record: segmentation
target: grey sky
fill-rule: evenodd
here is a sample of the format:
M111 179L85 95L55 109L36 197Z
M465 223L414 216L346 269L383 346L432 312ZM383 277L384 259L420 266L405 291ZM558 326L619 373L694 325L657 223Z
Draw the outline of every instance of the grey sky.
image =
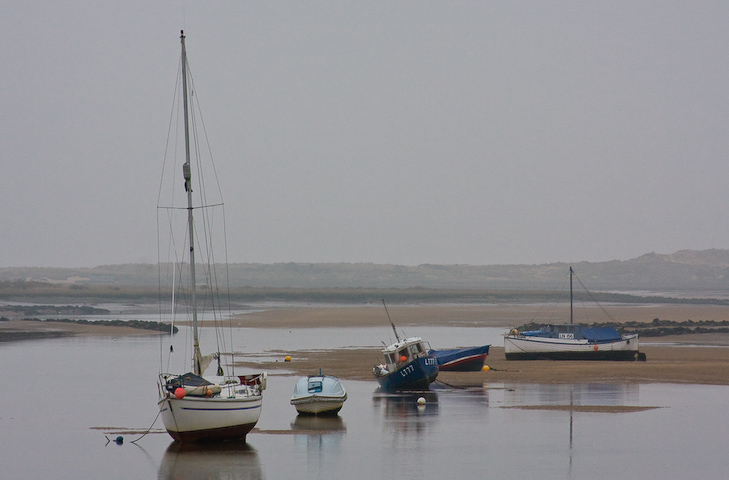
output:
M156 200L179 57L179 30L185 28L189 58L225 197L230 261L240 262L342 262L478 264L627 259L649 252L669 253L681 249L729 248L729 204L727 200L729 136L729 2L616 1L612 2L410 1L354 2L156 2L127 0L110 2L5 1L0 16L0 199L0 266L82 266L156 261Z

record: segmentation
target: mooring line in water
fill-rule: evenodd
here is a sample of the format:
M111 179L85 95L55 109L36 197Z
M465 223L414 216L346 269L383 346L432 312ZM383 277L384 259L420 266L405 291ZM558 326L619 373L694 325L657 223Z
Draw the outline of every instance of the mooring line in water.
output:
M157 415L154 420L150 426L144 434L143 434L138 438L129 442L136 444L136 442L140 440L146 436L151 430L156 422L158 418L161 413L161 409L160 409L157 414Z
M466 386L459 386L451 384L448 383L441 380L436 380L438 379L434 380L434 383L436 383L447 386L448 387L456 389L467 389L472 387Z

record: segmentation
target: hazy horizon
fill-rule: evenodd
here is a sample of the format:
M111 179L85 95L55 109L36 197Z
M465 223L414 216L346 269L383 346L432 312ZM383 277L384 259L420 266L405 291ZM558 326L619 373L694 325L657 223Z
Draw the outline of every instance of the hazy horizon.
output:
M0 156L3 160L0 267L83 267L157 262L156 205L180 53L179 34L184 27L191 69L226 202L229 262L234 263L326 263L528 265L562 262L628 260L648 253L729 248L729 202L722 201L728 183L729 67L723 47L729 43L729 4L724 2L545 2L410 1L363 4L359 2L244 2L213 4L194 2L37 2L8 2L0 20L4 74L0 80Z
M557 261L553 262L531 263L523 263L469 264L443 264L425 263L412 265L389 263L367 262L296 262L292 261L272 262L230 262L231 265L285 265L291 263L301 265L324 265L328 264L341 265L364 265L406 267L422 267L430 265L434 266L455 267L463 266L468 267L538 267L559 264L577 265L583 263L595 264L608 263L616 261L627 262L649 255L666 256L672 257L671 263L691 263L697 259L693 254L724 252L726 258L718 260L714 257L708 260L704 257L698 256L698 264L703 265L711 259L713 267L721 268L729 259L729 249L719 249L691 250L684 249L669 253L655 252L646 252L638 256L627 259L618 259L591 261L585 260L577 260L570 262ZM122 267L128 265L140 266L147 265L155 266L159 262L139 262L109 263L87 266L0 266L0 270L7 269L65 269L70 270L93 269L107 267ZM689 254L689 257L683 256L677 262L673 255ZM183 258L182 263L188 262L188 258ZM199 264L203 261L195 261Z

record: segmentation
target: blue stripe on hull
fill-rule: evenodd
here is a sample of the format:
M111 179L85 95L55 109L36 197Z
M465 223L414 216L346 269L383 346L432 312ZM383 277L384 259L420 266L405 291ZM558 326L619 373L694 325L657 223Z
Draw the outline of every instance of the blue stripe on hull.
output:
M256 406L247 407L227 408L214 408L192 407L185 407L183 406L179 408L182 410L207 411L235 411L255 409L261 409L261 404Z

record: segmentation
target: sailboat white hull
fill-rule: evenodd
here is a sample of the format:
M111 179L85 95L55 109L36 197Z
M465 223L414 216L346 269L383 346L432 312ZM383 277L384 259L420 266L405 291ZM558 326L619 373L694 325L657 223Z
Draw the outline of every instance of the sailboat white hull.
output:
M187 396L180 399L171 394L167 394L159 400L160 411L166 430L175 440L183 442L207 440L245 439L246 434L252 430L260 417L263 396L259 393L251 392L246 393L247 387L243 387L242 393L237 393L232 389L242 387L238 384L234 387L224 386L220 396L209 397Z
M590 342L586 339L576 340L569 339L533 337L509 334L505 336L505 355L507 359L537 359L541 358L586 360L595 359L633 360L638 353L639 345L638 335L629 335L615 341L600 343Z

